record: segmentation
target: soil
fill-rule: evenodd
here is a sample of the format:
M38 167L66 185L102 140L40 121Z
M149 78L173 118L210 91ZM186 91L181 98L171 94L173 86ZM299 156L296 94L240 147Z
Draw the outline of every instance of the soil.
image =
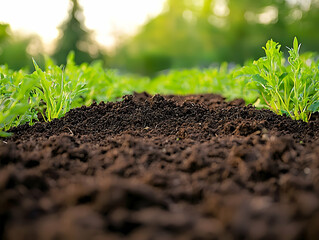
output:
M313 114L309 123L294 121L284 116L278 116L268 110L258 110L251 106L244 106L243 100L226 101L222 97L212 94L188 96L151 96L145 93L123 96L123 101L112 103L102 103L71 110L66 116L48 123L37 123L31 127L26 125L10 130L15 134L10 138L0 140L0 239L98 239L175 240L190 239L194 240L215 239L278 239L282 240L303 239L319 239L319 113Z

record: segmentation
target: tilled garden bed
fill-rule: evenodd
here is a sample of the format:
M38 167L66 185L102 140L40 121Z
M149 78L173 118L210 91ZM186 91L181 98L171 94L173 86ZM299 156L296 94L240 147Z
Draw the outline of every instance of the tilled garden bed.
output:
M258 110L251 106L244 106L242 99L226 103L222 97L215 95L173 96L152 96L142 93L124 97L122 102L96 104L71 110L66 116L48 123L37 123L32 126L21 126L11 130L15 134L10 138L0 140L0 239L128 239L132 240L227 239L319 239L319 115L314 113L309 123L294 121L284 116L278 116L268 110Z

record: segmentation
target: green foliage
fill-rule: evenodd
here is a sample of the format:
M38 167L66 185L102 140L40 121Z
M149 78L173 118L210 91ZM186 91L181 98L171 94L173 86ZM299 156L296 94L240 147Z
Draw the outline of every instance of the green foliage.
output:
M282 52L280 50L281 46L272 40L268 41L265 48L266 57L261 58L249 66L243 68L242 72L248 75L249 77L251 87L257 89L261 97L260 101L264 104L268 105L273 111L280 115L284 114L288 115L292 118L298 120L308 121L312 112L318 111L319 107L319 76L318 61L315 61L309 54L301 55L299 53L300 46L296 37L293 43L293 48L289 48L288 66Z
M17 34L12 32L9 24L4 24L0 23L0 65L4 64L8 65L10 69L17 70L22 68L27 69L32 69L32 58L29 51L27 50L29 46L33 45L33 49L37 45L37 51L41 51L41 42L40 38L34 35L26 36L21 36ZM43 57L40 53L35 51L32 56L42 65L43 61Z
M317 0L299 1L280 0L276 1L262 0L201 0L166 0L166 6L162 13L148 21L140 30L138 34L121 42L117 48L116 55L111 60L111 66L151 76L162 70L200 67L209 67L211 63L231 62L242 64L249 58L255 59L261 57L263 53L260 48L270 37L281 42L283 46L288 46L293 36L300 36L305 51L319 51L319 33L317 24L319 20L319 6Z
M118 71L111 69L104 69L102 61L97 61L90 64L86 63L82 63L81 65L76 65L74 59L74 54L72 51L67 58L67 63L64 70L65 77L77 83L81 83L84 87L78 95L74 96L74 100L72 103L72 108L77 107L84 105L89 105L94 102L109 101L114 101L118 98L126 94L132 93L134 91L141 91L146 84L148 83L149 79L126 74L127 75L121 75Z
M15 72L8 70L6 66L1 66L0 69L0 137L8 136L8 133L3 132L10 128L27 122L32 123L32 120L36 118L35 112L29 106L32 105L32 101L30 95L33 86L37 84L37 79L31 78L25 78L25 74L21 71Z
M81 93L85 84L77 79L71 79L66 75L64 73L62 69L56 66L52 65L49 66L46 72L42 71L34 61L36 72L32 75L35 79L39 79L39 86L35 89L36 97L39 101L43 100L46 104L45 105L45 109L41 109L41 113L45 121L50 121L55 118L59 118L65 115L71 108L73 99Z
M10 39L9 31L10 27L9 24L2 24L1 22L0 27L0 44L7 40L9 37Z
M235 66L232 70L227 63L224 63L218 68L198 69L172 70L165 74L160 75L152 80L148 91L153 94L157 93L168 94L178 94L182 95L186 94L211 93L221 94L229 100L237 98L243 98L250 103L252 98L251 94L247 92L244 79L242 77L235 80L233 74L239 67ZM255 99L254 95L253 99Z
M38 119L40 113L45 121L50 121L55 118L59 118L63 116L72 108L79 107L83 105L89 105L94 102L109 101L114 101L118 98L126 94L130 94L134 91L143 91L149 82L149 78L138 78L132 75L121 76L116 70L105 70L100 62L96 62L91 64L85 63L77 66L74 61L74 53L70 53L67 59L67 63L65 67L60 67L54 64L50 58L46 59L45 70L42 70L34 60L35 71L30 75L22 70L18 71L9 70L7 66L0 66L0 126L1 136L6 136L5 131L11 128L27 122L31 124Z
M319 111L319 61L313 53L299 54L300 45L295 37L292 49L288 50L289 56L287 62L280 50L281 46L272 40L268 41L264 49L266 56L255 61L246 63L245 67L234 66L224 63L215 68L199 69L172 70L154 77L153 79L131 75L122 75L118 71L110 69L105 70L101 62L75 64L74 53L69 54L65 67L57 67L50 58L46 59L45 69L43 71L34 60L35 71L30 75L22 70L18 71L12 71L6 66L0 66L0 136L7 136L5 132L12 127L27 123L33 124L38 118L40 113L45 121L63 117L70 109L103 101L115 101L125 94L146 91L152 94L185 94L218 93L230 100L237 98L243 98L246 103L254 103L259 106L270 108L278 114L285 114L296 120L308 121L313 112Z

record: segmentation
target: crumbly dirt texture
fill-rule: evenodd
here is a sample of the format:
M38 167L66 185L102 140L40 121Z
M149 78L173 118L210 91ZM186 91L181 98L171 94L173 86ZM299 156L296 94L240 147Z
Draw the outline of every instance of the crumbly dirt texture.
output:
M278 116L268 110L258 110L251 106L245 106L242 100L227 102L221 97L216 95L172 96L149 95L145 93L123 96L123 101L112 103L102 103L71 110L66 116L48 123L37 123L32 126L21 126L12 130L14 136L7 139L0 139L0 239L43 239L48 240L71 239L146 240L263 239L282 240L305 239L319 239L319 115L314 113L309 123L294 121L284 116Z

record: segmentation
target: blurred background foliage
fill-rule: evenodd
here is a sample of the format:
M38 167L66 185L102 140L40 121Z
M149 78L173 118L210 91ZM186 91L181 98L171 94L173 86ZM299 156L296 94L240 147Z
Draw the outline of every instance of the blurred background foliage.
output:
M225 61L243 64L243 62L251 58L256 59L264 54L261 48L269 38L281 42L283 46L291 46L293 37L297 36L303 46L303 51L319 51L319 33L318 29L319 19L319 1L315 0L240 0L167 0L166 9L158 16L152 19L143 26L138 34L119 45L113 60L114 67L124 68L132 72L134 71L145 74L152 74L157 71L169 68L207 67L214 63L219 63Z
M51 57L59 64L65 64L67 54L72 50L75 54L75 62L79 64L83 62L91 62L98 59L103 60L105 67L117 68L124 71L152 76L158 72L168 69L200 67L208 67L225 61L242 64L249 59L255 59L264 55L262 48L269 38L279 42L284 46L291 46L293 37L297 36L302 45L302 51L319 51L319 0L183 0L167 0L162 13L146 22L139 30L136 35L118 39L116 47L107 53L95 43L91 33L85 26L83 12L77 0L71 0L71 6L68 19L60 25L60 33L55 50ZM13 34L10 30L10 26L3 23L0 27L0 64L7 63L10 68L17 69L31 64L31 55L41 62L42 51L33 51L33 46L42 44L37 36L31 36L22 38Z
M69 15L65 22L63 22L59 28L60 32L57 43L56 48L52 56L58 65L62 64L66 65L67 57L70 51L73 51L75 55L75 63L80 64L86 62L90 63L94 60L103 59L104 55L97 44L95 44L91 36L91 32L85 27L83 10L79 4L77 0L70 0L72 8L70 8Z
M40 37L35 35L29 36L21 36L12 32L9 24L0 23L0 65L4 65L4 64L8 65L11 69L16 70L22 69L22 68L26 69L30 69L32 66L32 60L31 62L32 57L43 66L44 62L44 58L41 52L42 47L41 46L41 41Z

